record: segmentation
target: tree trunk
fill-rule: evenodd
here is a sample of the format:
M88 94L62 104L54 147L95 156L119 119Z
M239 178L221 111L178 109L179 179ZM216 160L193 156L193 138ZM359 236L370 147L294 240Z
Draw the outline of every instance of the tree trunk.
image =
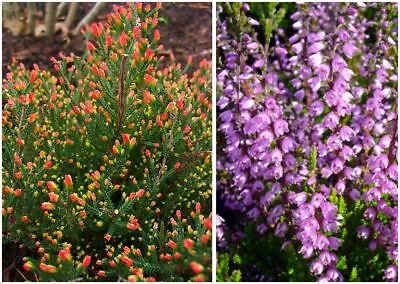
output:
M66 9L69 3L70 2L64 2L60 3L57 7L57 18L61 16Z
M36 3L30 2L27 3L28 11L28 20L27 22L28 28L27 30L28 34L34 34L35 29L36 25L36 16L37 10Z
M49 40L52 39L54 33L56 17L56 10L57 8L56 3L52 2L47 2L46 5L45 25L46 29L46 36Z
M87 25L95 19L96 17L106 5L108 3L104 2L97 2L90 12L80 21L76 27L73 32L74 35L78 35L81 29L86 25Z
M19 19L23 16L22 15L20 8L19 3L14 2L13 5L14 13L16 18Z
M69 29L71 26L76 16L76 13L78 6L79 3L77 2L71 2L70 5L67 17L64 22L66 27Z

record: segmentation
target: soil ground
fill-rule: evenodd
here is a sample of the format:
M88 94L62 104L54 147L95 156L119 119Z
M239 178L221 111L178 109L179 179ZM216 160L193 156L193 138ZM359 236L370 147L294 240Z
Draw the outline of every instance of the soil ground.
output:
M212 46L211 23L211 3L164 3L160 13L160 28L161 38L160 42L164 47L163 53L173 53L180 64L185 65L187 60L188 55L192 55L193 59L194 65L199 62L205 57L210 62L212 55L211 50ZM14 56L20 62L24 63L27 67L31 67L35 63L39 65L41 69L51 69L50 57L56 57L61 52L65 54L74 53L78 55L82 54L85 47L85 42L83 36L79 36L72 38L63 38L62 34L57 34L52 42L26 35L20 36L14 36L6 29L2 26L3 35L2 40L3 47L2 54L2 75L4 79L7 72L7 67ZM20 266L22 257L31 253L27 251L21 251L16 243L3 244L2 267L4 281L24 281L24 276L32 281L36 280L33 275L22 270ZM94 3L80 3L77 19L80 19L93 7ZM112 11L112 2L107 7L95 21L103 21L106 14Z
M164 3L160 13L160 27L161 38L160 42L164 47L163 53L168 54L172 52L175 56L177 61L185 65L188 55L193 55L193 62L197 63L204 58L211 61L212 36L211 33L211 3ZM2 73L3 79L7 71L7 67L13 57L30 68L34 63L38 64L41 68L48 68L52 66L48 58L58 55L61 52L68 54L72 52L78 55L82 53L85 47L83 36L71 37L63 37L61 33L57 34L52 42L27 35L17 36L13 36L8 30L3 27L3 33L2 42L3 46L2 55ZM82 3L79 7L77 19L82 18L92 7L95 3ZM103 21L106 14L112 11L112 3L110 3L97 18L96 21Z

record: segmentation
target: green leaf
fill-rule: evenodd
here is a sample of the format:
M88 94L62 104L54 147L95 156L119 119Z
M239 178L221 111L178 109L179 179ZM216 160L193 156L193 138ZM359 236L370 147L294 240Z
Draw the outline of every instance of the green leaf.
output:
M356 266L352 268L350 276L350 281L359 281L357 270L357 267Z
M241 262L241 257L237 254L236 253L233 257L233 262L236 264L241 264L242 260Z
M241 280L241 271L237 270L235 270L232 272L231 281L234 282L240 282Z

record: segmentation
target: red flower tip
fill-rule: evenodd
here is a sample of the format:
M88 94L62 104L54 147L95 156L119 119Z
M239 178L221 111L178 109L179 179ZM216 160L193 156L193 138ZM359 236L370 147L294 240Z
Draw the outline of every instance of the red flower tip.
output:
M196 213L200 213L201 209L201 204L198 202L197 202L195 207L196 209Z
M31 271L33 267L33 266L32 262L29 261L27 262L23 265L24 270L27 271Z
M170 240L169 240L167 244L171 249L176 249L177 245L174 241Z
M128 145L130 141L130 135L126 133L123 133L122 135L123 143Z
M91 261L91 256L87 255L86 255L83 260L82 262L82 266L86 268L90 265Z
M212 228L212 219L211 217L204 220L204 227L209 230L213 229Z
M93 46L92 42L88 41L87 46L88 50L91 52L92 52L96 49L94 45Z
M49 201L53 203L56 203L58 201L59 197L60 196L54 193L55 192L50 192L49 194L48 192Z
M191 261L189 265L194 274L200 274L204 269L204 267L200 264L194 261Z
M37 78L39 73L38 72L37 70L32 70L30 76L30 83L31 83L35 82Z
M57 185L52 181L48 181L47 184L47 188L51 191L56 191L57 189Z
M194 241L190 239L186 239L183 241L183 245L185 249L189 249L188 250L193 248L194 242Z
M156 31L155 29L153 33L154 41L159 41L160 39L160 33L158 29L156 29Z
M59 257L62 259L60 260L66 261L70 261L72 260L72 256L70 252L70 249L68 248L67 248L60 250L59 255Z
M121 257L121 262L123 262L127 267L131 267L134 263L134 261L128 257L124 255L122 256Z
M176 162L174 167L176 171L177 170L181 168L181 163L180 162Z
M144 77L144 81L146 84L154 86L156 83L156 79L152 76L148 74L145 74Z
M127 36L125 32L122 32L118 40L121 45L121 46L125 47L127 44L128 37Z

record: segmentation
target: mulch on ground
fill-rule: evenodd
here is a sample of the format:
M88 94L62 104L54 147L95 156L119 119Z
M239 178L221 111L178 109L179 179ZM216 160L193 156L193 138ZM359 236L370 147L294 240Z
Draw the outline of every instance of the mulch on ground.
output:
M161 20L159 29L161 34L161 38L160 42L164 47L163 54L168 54L173 53L177 61L183 65L186 63L188 55L192 55L194 64L199 62L204 58L210 61L212 56L211 50L212 46L211 23L211 3L164 3L160 13ZM2 75L4 79L7 72L7 67L10 63L13 57L27 66L30 67L35 63L44 69L51 69L52 65L48 59L53 56L57 57L60 52L67 54L73 53L79 55L84 51L85 43L83 36L70 37L65 37L60 33L55 35L54 39L50 42L44 38L39 38L29 35L13 36L8 30L3 28L3 33L2 42L3 46L2 55ZM95 3L81 3L78 12L78 19L82 18L92 7ZM111 2L95 21L103 21L106 14L112 11L112 4Z

